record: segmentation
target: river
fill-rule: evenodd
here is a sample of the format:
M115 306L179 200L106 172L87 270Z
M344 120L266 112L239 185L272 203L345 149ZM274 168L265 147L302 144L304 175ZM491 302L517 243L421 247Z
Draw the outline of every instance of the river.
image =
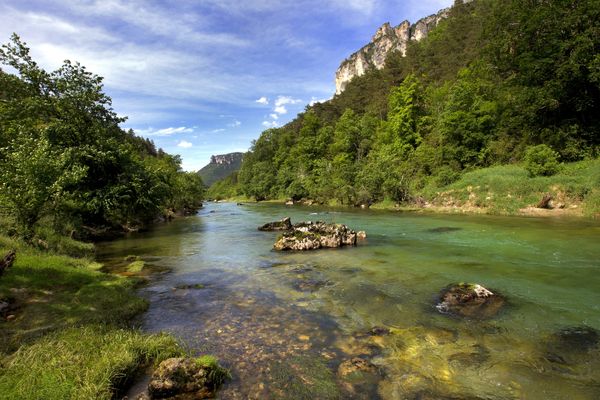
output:
M600 352L596 330L600 330L600 223L591 220L426 214L254 204L210 203L195 216L178 219L124 239L98 244L98 258L113 270L122 267L127 255L137 255L156 271L140 293L150 301L150 309L137 321L146 332L171 332L195 354L214 353L234 376L219 392L220 399L600 399ZM277 233L257 231L258 225L290 216L293 222L316 220L343 223L369 236L356 247L297 253L272 251ZM440 290L454 282L475 282L504 295L509 301L500 314L489 320L467 320L438 313L434 306ZM385 328L373 334L373 327Z

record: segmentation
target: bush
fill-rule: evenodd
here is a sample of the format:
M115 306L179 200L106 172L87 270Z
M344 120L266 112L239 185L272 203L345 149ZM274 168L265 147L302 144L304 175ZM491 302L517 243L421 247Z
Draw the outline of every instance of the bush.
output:
M540 145L534 146L527 148L524 159L525 161L525 169L529 172L530 176L551 176L558 172L560 165L558 161L559 154L545 144Z

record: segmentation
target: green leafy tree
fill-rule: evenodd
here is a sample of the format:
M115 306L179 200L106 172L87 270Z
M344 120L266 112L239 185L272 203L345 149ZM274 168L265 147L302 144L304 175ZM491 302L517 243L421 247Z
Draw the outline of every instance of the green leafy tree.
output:
M537 176L549 176L558 172L560 165L558 161L559 154L545 144L529 147L526 151L524 159L525 163L525 167L532 177Z

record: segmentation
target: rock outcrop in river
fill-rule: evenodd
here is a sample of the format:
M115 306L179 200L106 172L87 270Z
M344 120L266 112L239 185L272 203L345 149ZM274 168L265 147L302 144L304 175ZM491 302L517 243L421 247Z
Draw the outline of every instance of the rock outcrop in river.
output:
M263 225L258 228L258 230L263 231L282 231L291 230L292 228L291 219L288 217L285 218L279 221L270 222Z
M497 314L505 303L505 297L493 292L478 284L473 284L459 283L447 287L441 292L436 307L440 312L466 317L482 319L491 317Z
M311 222L313 221L303 222L292 225L289 217L282 220L266 224L260 227L259 230L286 230L278 239L274 245L275 250L313 250L323 248L335 248L345 246L356 246L357 238L357 233L346 225L331 223L329 224L321 221Z

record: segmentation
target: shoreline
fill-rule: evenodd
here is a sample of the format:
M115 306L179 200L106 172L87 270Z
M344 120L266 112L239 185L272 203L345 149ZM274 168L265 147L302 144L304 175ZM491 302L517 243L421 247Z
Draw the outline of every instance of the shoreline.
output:
M479 207L470 205L456 206L458 205L446 206L429 204L425 206L411 205L391 205L381 202L363 208L368 210L383 211L392 211L417 213L478 215L514 217L566 218L573 218L587 220L598 220L600 215L585 215L581 206L575 204L570 207L548 209L531 206L520 208L517 212L503 211L495 210L489 207ZM211 202L220 203L237 203L238 205L249 204L272 204L290 207L312 207L316 206L325 207L334 207L353 210L361 209L361 207L338 204L322 204L315 202L311 204L301 202L297 202L291 205L285 203L289 200L281 199L273 199L258 201L251 199L236 197L237 198L224 199Z

